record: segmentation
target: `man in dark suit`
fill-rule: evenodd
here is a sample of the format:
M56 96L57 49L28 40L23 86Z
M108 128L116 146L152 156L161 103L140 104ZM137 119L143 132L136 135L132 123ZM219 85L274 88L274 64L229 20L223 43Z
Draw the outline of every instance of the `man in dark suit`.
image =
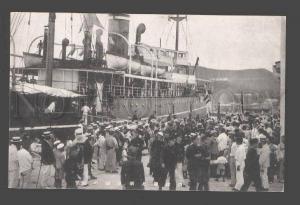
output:
M201 137L193 133L191 133L193 144L188 147L186 152L186 156L188 160L188 170L190 178L190 190L196 190L197 184L198 183L199 183L198 188L198 190L204 191L208 191L209 189L208 180L209 182L209 167L210 157L207 146L205 145L205 141L206 137L205 136L201 136Z
M53 146L51 138L51 134L53 134L49 131L45 131L42 136L43 137L42 139L41 162L41 184L41 188L52 188L54 184L54 166L55 159L53 151Z
M169 189L172 190L176 190L175 170L176 169L177 161L177 156L175 144L175 138L174 136L170 136L167 140L167 144L164 146L161 157L162 167L164 169L163 174L163 178L162 183L159 183L159 184L160 191L163 185L164 187L168 174L170 179L170 184Z
M256 189L256 191L261 191L262 187L260 175L259 155L257 154L258 140L257 138L254 138L250 140L250 146L247 153L245 161L244 176L244 183L241 189L241 191L247 191L251 183L254 182L254 185Z
M123 187L123 189L128 190L143 190L144 188L143 184L145 181L144 169L143 165L141 161L137 160L137 153L138 151L136 147L132 146L131 145L128 149L128 161L125 161L123 165L122 164L121 175L121 183Z

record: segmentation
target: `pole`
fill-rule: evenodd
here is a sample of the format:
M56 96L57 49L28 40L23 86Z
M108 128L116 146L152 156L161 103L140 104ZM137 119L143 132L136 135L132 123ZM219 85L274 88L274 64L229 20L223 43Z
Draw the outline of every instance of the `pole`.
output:
M55 20L56 16L54 12L50 12L49 15L49 21L48 25L49 29L47 47L46 66L46 85L52 87L52 74L53 64L54 48L54 44L55 26Z
M280 133L280 142L282 142L282 136L285 135L285 68L286 48L286 17L281 17L281 51L280 78L280 128L281 126Z
M178 51L178 47L179 41L178 43L179 33L179 16L177 13L176 18L176 39L175 46L175 50ZM177 54L176 52L176 56L177 58Z

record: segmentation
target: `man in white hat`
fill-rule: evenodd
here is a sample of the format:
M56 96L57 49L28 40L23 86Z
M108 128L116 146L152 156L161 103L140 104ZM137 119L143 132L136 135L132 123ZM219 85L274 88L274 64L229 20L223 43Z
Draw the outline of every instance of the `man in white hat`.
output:
M269 189L269 184L267 172L270 165L270 149L268 143L267 145L267 140L265 135L261 135L263 136L260 136L260 141L262 145L262 147L260 151L259 161L260 167L260 173L262 184L263 190L266 191Z
M10 141L9 149L9 153L8 172L8 188L16 188L18 187L19 177L19 166L17 145L21 143L22 141L20 137L13 137Z
M17 145L18 152L17 155L18 155L19 167L20 181L19 188L25 188L23 189L30 188L31 180L31 175L33 167L33 160L31 154L19 144L20 145Z

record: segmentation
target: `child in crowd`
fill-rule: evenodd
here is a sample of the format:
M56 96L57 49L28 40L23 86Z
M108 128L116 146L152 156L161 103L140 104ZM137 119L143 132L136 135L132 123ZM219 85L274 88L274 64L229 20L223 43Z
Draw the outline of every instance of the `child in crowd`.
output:
M219 156L215 162L213 163L217 164L217 172L216 170L217 174L216 181L219 181L220 176L221 177L223 178L223 182L225 182L225 167L228 162L225 156L224 157L224 153L222 150L219 154Z

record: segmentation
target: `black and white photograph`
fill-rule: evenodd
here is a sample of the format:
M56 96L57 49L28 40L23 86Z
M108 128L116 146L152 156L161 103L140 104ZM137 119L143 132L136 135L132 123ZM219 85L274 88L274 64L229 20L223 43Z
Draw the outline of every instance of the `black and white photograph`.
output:
M285 137L286 16L266 15L227 15L124 13L51 12L10 12L9 87L8 189L62 189L107 190L246 192L284 192L286 167L285 150Z

